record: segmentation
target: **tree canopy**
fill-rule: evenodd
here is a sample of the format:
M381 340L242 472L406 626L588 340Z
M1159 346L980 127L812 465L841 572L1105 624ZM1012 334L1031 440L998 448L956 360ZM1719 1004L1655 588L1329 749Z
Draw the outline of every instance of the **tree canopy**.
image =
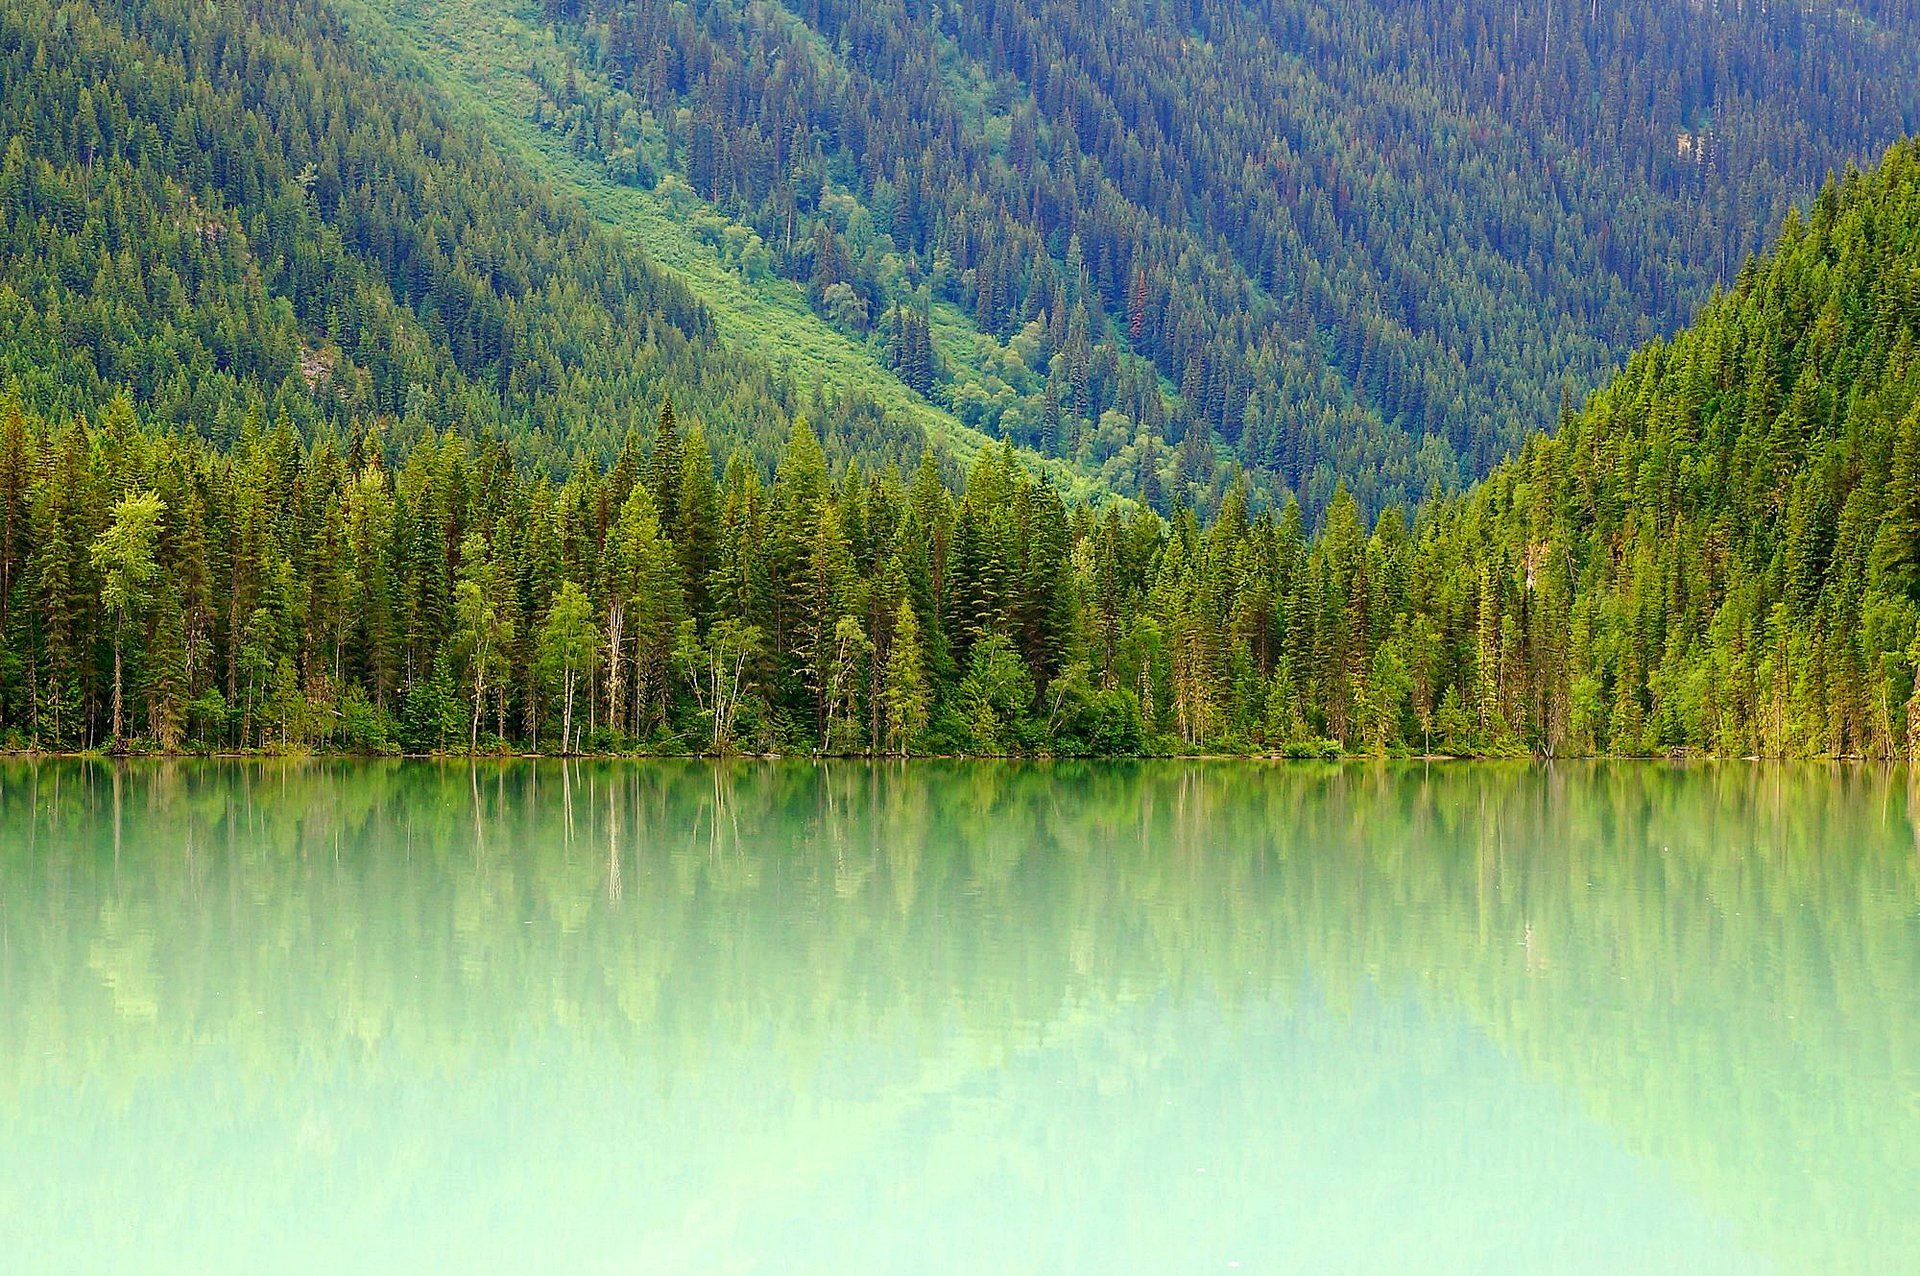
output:
M107 654L130 638L132 722L149 740L228 746L1099 754L1239 751L1912 756L1920 742L1920 362L1920 142L1830 182L1688 331L1640 350L1610 384L1466 494L1369 519L1343 487L1315 528L1296 504L1263 505L1235 482L1210 521L1121 502L1070 507L1005 445L983 452L955 491L928 452L911 472L830 461L811 425L796 418L769 484L744 450L719 458L663 404L606 466L583 460L560 480L515 465L504 445L429 432L395 463L303 438L287 416L221 449L115 398L94 418L47 419L11 395L0 406L1 729L16 743L70 748L102 738ZM131 607L128 518L153 510L151 605Z

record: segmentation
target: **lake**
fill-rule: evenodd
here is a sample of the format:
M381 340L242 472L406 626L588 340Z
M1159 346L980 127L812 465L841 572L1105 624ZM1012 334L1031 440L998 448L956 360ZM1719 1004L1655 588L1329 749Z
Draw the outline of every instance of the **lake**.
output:
M1527 765L178 762L0 762L0 1268L10 1273L499 1272L1893 1272L1920 1264L1920 791L1904 771L1824 766Z

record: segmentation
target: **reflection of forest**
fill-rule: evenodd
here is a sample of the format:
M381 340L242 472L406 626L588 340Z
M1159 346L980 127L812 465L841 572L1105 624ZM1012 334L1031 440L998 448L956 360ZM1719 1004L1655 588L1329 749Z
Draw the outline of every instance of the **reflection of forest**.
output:
M399 764L101 764L6 764L0 782L0 1112L40 1085L85 1080L109 1100L221 1043L267 1080L330 1055L416 1068L551 1032L687 1073L763 1043L808 1070L855 1036L933 1039L958 1019L977 1057L933 1061L930 1077L991 1063L1165 989L1178 1001L1203 993L1234 1005L1295 996L1307 981L1337 1002L1377 985L1468 1016L1518 1059L1796 1266L1838 1234L1885 1255L1920 1252L1920 1226L1906 1194L1920 1176L1920 893L1913 794L1904 774L1853 769L1629 766L1396 768L1199 765Z

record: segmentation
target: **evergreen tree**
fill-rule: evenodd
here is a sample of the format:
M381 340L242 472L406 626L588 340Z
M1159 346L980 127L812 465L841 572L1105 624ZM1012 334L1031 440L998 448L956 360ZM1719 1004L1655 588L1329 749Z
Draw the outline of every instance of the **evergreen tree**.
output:
M902 598L895 613L891 643L887 659L883 693L885 703L887 751L899 756L910 754L928 725L932 699L920 639L919 623L909 602Z
M672 399L668 397L661 402L647 466L646 482L662 527L668 529L676 528L679 514L679 495L683 477L683 453Z

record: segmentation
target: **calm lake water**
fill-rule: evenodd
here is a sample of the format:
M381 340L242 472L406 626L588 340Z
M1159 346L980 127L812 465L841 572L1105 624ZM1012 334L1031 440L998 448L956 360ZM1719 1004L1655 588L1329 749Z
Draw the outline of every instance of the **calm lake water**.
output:
M0 1269L10 1273L467 1272L1894 1272L1920 1269L1920 795L1904 772L1819 767L1146 765L258 764L0 763Z

